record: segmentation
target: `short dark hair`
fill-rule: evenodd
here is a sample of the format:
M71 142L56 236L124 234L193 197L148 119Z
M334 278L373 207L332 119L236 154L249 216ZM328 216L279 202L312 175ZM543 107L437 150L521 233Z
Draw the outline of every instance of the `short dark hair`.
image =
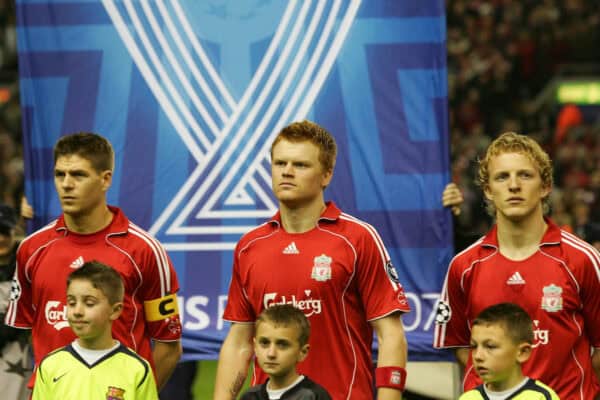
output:
M59 157L71 155L77 155L89 161L94 169L98 172L109 170L112 171L114 167L114 152L112 146L108 140L102 136L91 132L78 132L61 137L56 143L54 147L54 162L55 166Z
M286 140L294 143L308 141L319 147L319 161L324 171L333 171L335 164L337 152L337 146L334 138L326 129L311 121L305 120L304 121L292 123L281 130L273 141L270 152L272 159L274 146L282 140Z
M521 307L513 303L500 303L486 308L475 319L472 324L473 327L479 325L499 324L502 325L507 335L512 339L514 343L522 343L524 342L532 344L534 340L533 325L532 320L525 310Z
M256 328L260 323L269 322L276 326L281 325L285 326L294 325L298 331L298 338L300 346L307 344L310 334L310 324L307 318L303 312L297 308L289 304L276 304L262 311L259 315L256 321Z
M85 280L90 282L93 287L103 292L108 299L110 304L114 304L123 301L124 293L124 285L120 274L110 266L94 260L84 263L83 266L77 269L70 274L67 279L67 289L74 280Z

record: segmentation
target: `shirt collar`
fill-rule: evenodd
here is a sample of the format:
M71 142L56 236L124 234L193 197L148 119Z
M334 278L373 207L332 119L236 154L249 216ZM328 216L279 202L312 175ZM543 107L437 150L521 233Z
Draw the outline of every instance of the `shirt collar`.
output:
M341 210L337 207L333 201L327 201L325 210L322 213L319 218L319 221L336 221L341 214ZM270 224L280 226L282 225L280 211L278 211L269 221Z
M545 217L544 219L547 225L547 229L543 236L539 246L553 245L560 244L561 240L561 231L559 227L549 218ZM487 247L492 247L497 248L499 247L497 235L497 224L494 224L490 230L483 238L481 245Z
M109 226L103 229L107 231L107 234L119 234L126 233L128 229L129 223L127 218L120 208L113 206L108 205L109 210L113 213L113 218ZM64 214L61 214L58 219L55 226L55 231L68 231L68 228L66 226L64 218Z

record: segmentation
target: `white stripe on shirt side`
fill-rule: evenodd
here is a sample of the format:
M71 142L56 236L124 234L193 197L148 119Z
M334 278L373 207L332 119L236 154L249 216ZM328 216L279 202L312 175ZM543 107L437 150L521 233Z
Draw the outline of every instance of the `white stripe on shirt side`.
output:
M258 237L251 240L243 247L238 250L234 255L234 256L237 260L239 266L239 255L244 251L252 244L260 240L267 239L276 234L279 230L279 224L277 228L274 231L263 236ZM244 287L242 287L242 292L244 296L249 303L252 303ZM267 222L254 229L257 229L271 222ZM231 285L231 277L230 279L230 287Z
M138 226L131 222L129 223L130 227L141 235L146 238L154 245L157 250L157 253L160 258L159 269L161 266L164 272L165 282L165 292L163 296L171 293L171 282L170 267L168 257L164 248L161 243L147 232Z
M571 349L571 353L573 358L577 365L581 375L581 379L579 385L580 400L584 400L583 391L583 387L585 376L585 372L582 366L576 356L573 349Z
M351 222L363 227L370 235L374 242L380 254L381 264L387 277L388 273L386 267L390 259L389 255L383 243L383 242L375 228L371 225L367 223L348 214L342 213L340 215L340 219ZM393 281L388 277L388 281L396 292L399 288L398 284Z
M269 238L278 232L280 228L278 226L278 228L267 234L253 239L249 241L248 242L245 246L239 249L238 254L244 251L252 244L257 241ZM257 227L258 228L261 226Z
M563 231L562 234L563 242L569 244L569 245L582 251L590 260L595 269L596 274L600 282L600 255L596 249L591 245L576 236Z
M552 255L544 251L543 248L540 248L540 253L544 255L558 263L562 265L563 267L569 275L575 284L577 289L577 290L578 295L580 291L580 287L579 283L572 272L568 265L563 260ZM565 241L562 242L565 243Z
M350 332L346 308L345 296L356 274L357 250L347 238L341 234L322 228L318 223L317 228L322 231L328 233L341 239L346 242L353 252L354 258L352 273L342 293L342 306L344 322L344 325L352 353L354 363L352 377L348 389L348 393L346 399L349 400L352 394L352 390L356 377L358 362L355 347Z
M480 246L483 241L483 237L453 257L449 265L440 297L440 300L450 305L448 289L447 290L448 278L452 266L456 259L465 253L476 247ZM447 323L442 324L435 324L434 335L434 347L439 348L443 348L448 347L444 345L447 327ZM464 293L463 281L465 273L473 268L475 264L480 262L496 254L498 248L489 256L482 259L478 259L472 262L468 269L464 270L461 276L460 286ZM455 347L464 347L462 346L452 346Z
M126 251L110 241L110 235L105 238L106 243L114 248L126 256L134 267L138 275L139 280L139 284L133 289L131 296L132 301L131 301L134 311L134 315L132 324L129 332L131 340L133 344L133 350L138 351L136 338L133 331L136 325L138 317L138 309L136 303L136 295L138 290L143 283L143 277L140 268L136 263L132 256Z
M562 265L569 275L575 284L577 289L578 295L580 291L580 287L579 283L576 279L571 270L568 266L563 260L553 256L545 252L540 247L540 252L550 258ZM581 378L579 385L580 399L583 400L583 385L585 378L585 372L582 367L576 355L572 348L571 355L577 366L580 372ZM563 243L587 253L582 247L570 241L573 238L568 238L569 234L563 231L561 231L563 235ZM583 335L582 329L578 322L574 312L571 317L575 325L578 329L579 336ZM579 239L579 244L583 243L587 244ZM594 263L593 259L591 263ZM587 255L590 256L589 252Z
M26 261L24 267L24 276L30 284L32 281L28 270L30 261L41 251L52 243L62 238L61 236L57 238L52 238L47 242L37 248L29 257ZM9 302L5 317L5 320L9 326L13 326L15 322L19 299ZM19 264L17 258L15 271L13 277L18 279ZM56 224L52 223L47 225L43 228L37 231L36 233L46 230L50 228ZM20 243L19 248L25 241L25 239ZM34 307L33 302L31 307ZM19 280L19 286L21 283ZM32 236L30 235L28 238Z
M155 258L157 267L159 274L159 279L161 291L161 297L163 297L170 293L171 289L170 284L170 276L168 262L164 253L164 250L158 242L144 231L132 224L131 223L128 232L140 238L149 246L153 253Z

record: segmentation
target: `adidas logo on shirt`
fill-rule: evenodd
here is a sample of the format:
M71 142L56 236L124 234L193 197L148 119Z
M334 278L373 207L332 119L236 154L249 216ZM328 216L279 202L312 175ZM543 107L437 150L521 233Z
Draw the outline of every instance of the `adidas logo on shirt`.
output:
M73 261L70 265L70 268L75 269L77 269L83 266L84 262L84 260L82 256L79 256L78 258Z
M526 283L524 279L523 279L521 275L518 271L509 277L509 278L506 283L509 285L523 285Z
M297 247L296 246L295 242L291 242L289 245L284 248L283 253L284 254L298 254L300 253Z

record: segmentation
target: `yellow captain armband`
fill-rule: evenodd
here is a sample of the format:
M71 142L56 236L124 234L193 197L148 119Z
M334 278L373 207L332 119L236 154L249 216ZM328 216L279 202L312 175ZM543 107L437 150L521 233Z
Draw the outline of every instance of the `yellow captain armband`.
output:
M146 320L151 322L156 321L163 320L167 318L179 315L178 302L176 294L172 294L156 299L144 302L144 308Z

